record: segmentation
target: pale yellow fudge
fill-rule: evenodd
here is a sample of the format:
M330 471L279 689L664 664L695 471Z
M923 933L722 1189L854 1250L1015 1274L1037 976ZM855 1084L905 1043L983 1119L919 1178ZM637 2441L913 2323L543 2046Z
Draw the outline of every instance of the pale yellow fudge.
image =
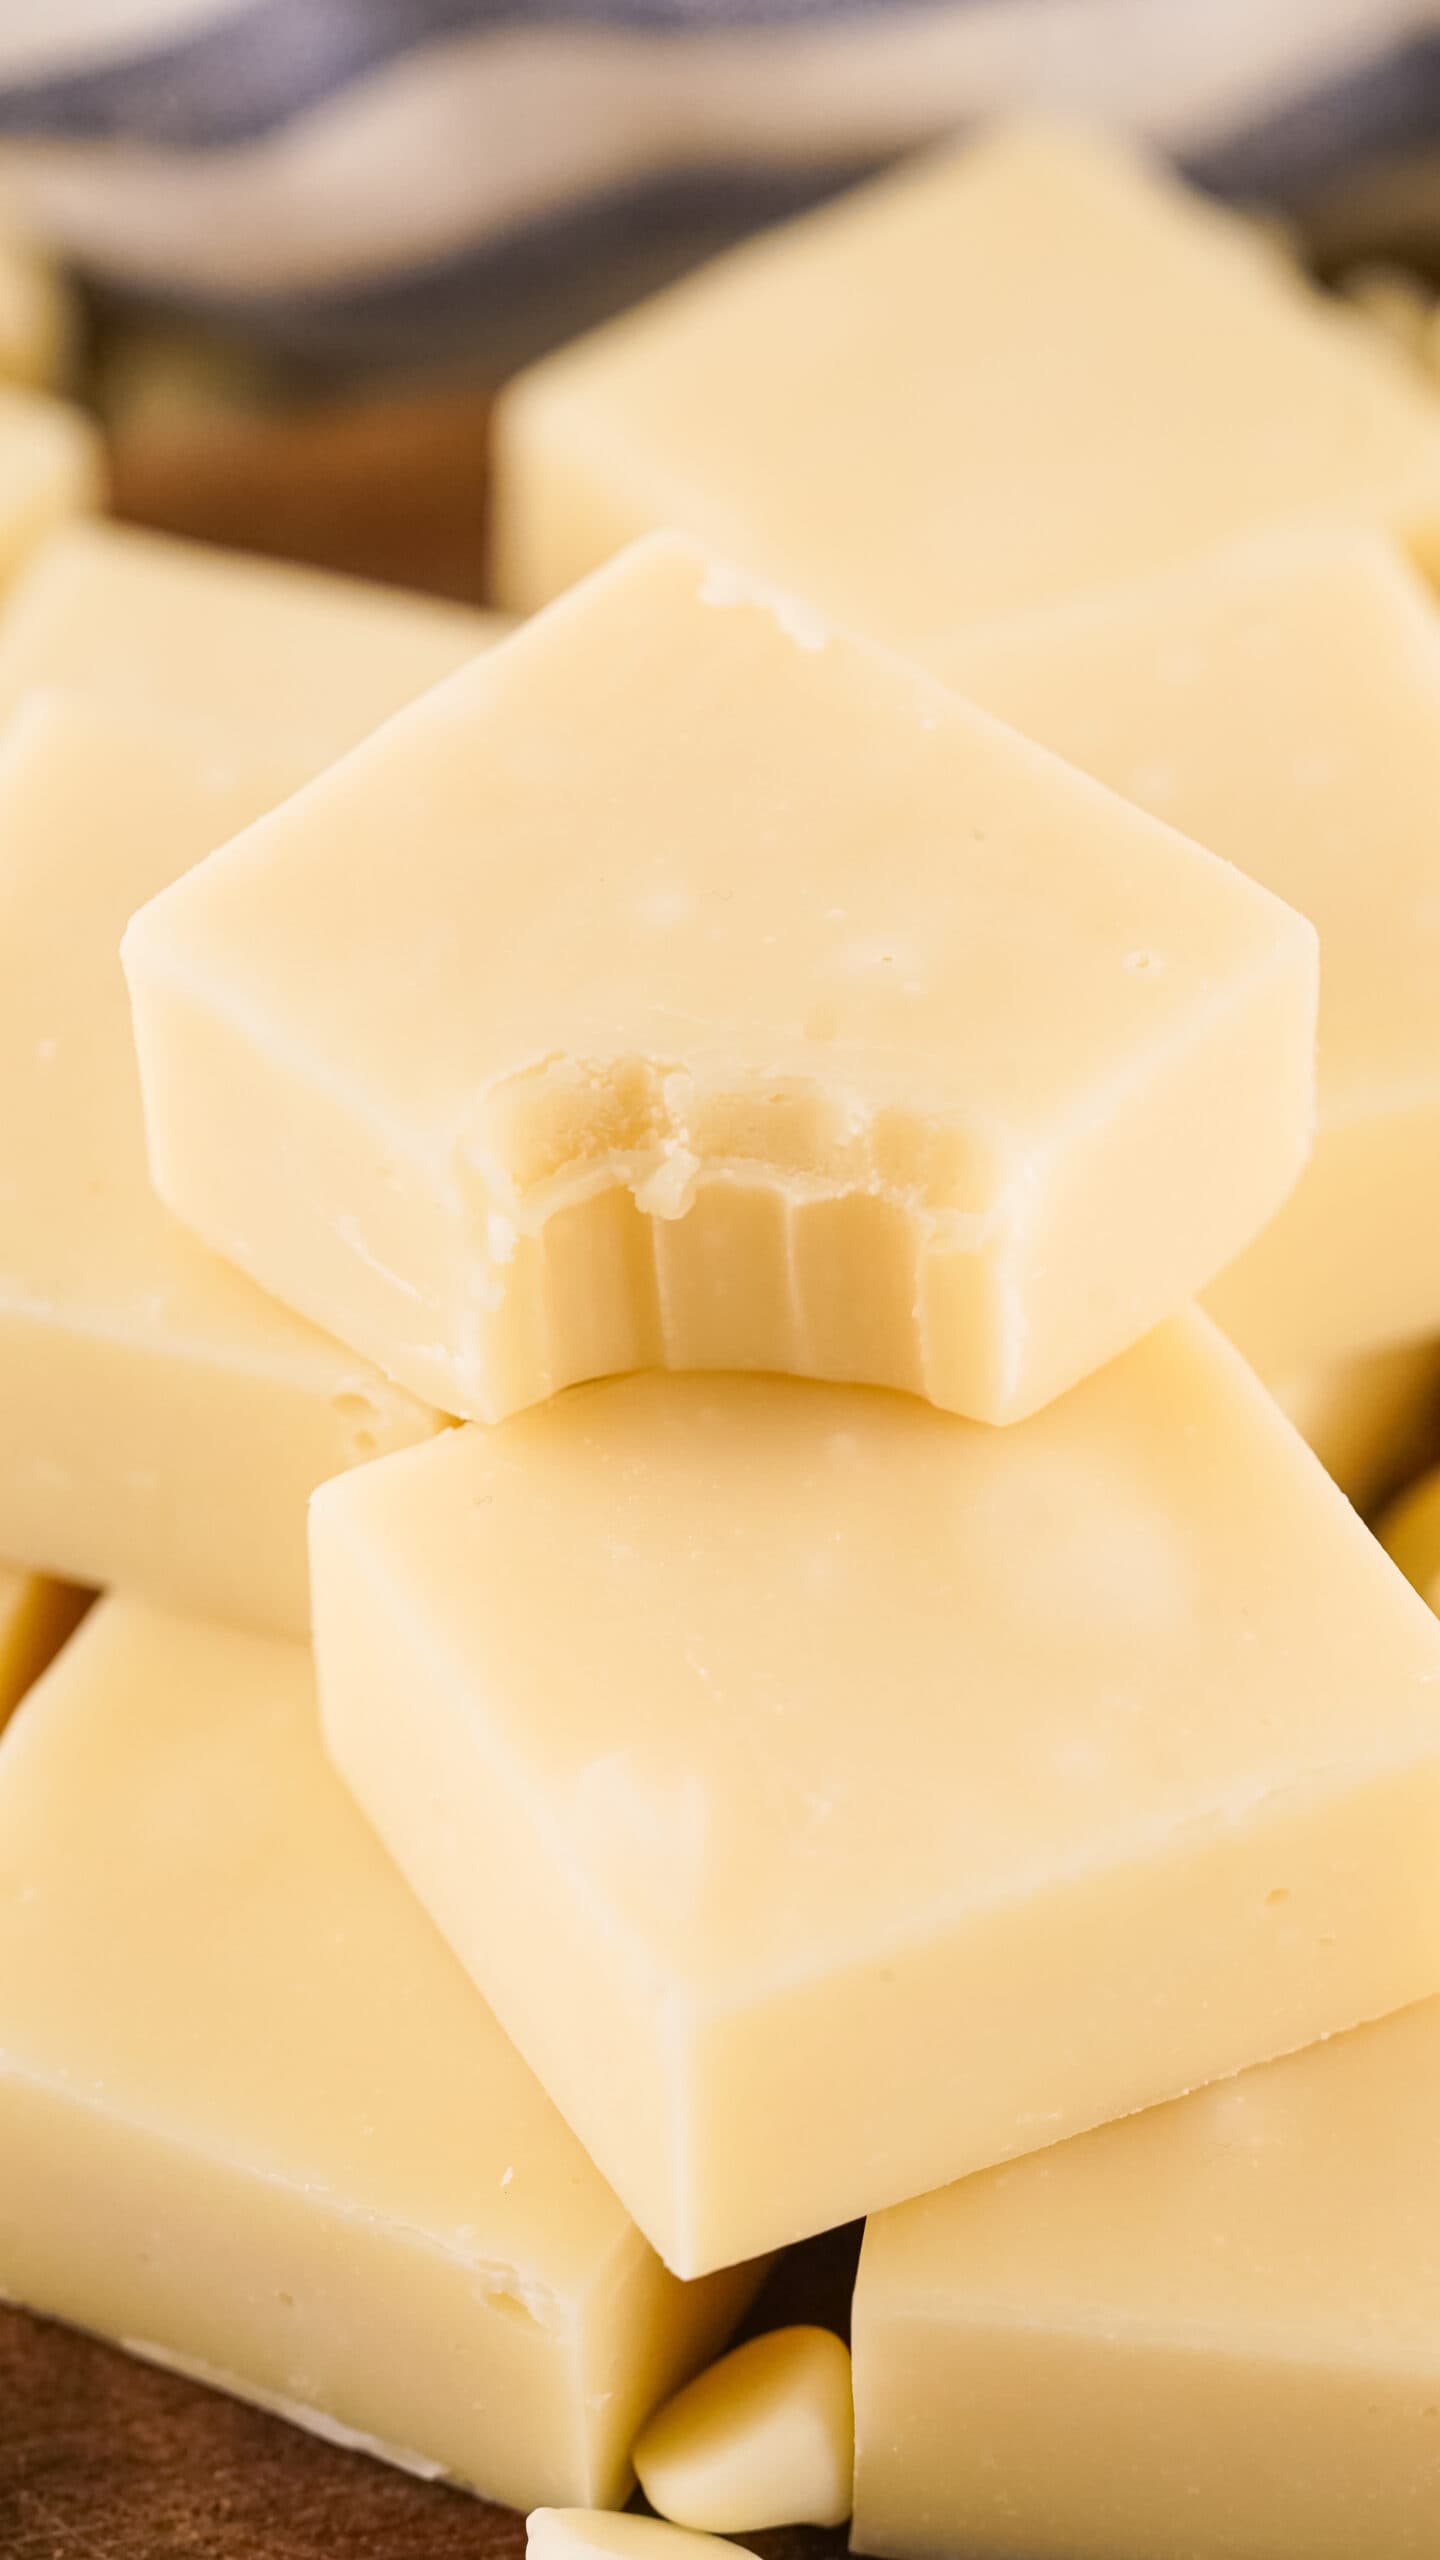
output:
M795 2326L765 2333L743 2343L697 2376L647 2422L635 2444L633 2458L642 2491L657 2514L684 2526L721 2534L752 2532L793 2523L837 2527L851 2514L853 2466L853 2423L850 2355L842 2339L823 2327Z
M1422 1341L1332 1361L1267 1381L1278 1403L1358 1510L1365 1514L1416 1469L1440 1453L1440 1341L1431 1335Z
M0 617L0 717L37 685L78 690L160 717L222 726L242 744L283 741L314 770L346 750L395 711L488 645L505 626L500 617L309 568L258 560L151 531L96 520L68 527L39 549Z
M951 652L952 680L986 706L1246 870L1314 920L1321 943L1318 1121L1314 1151L1296 1190L1262 1234L1206 1294L1211 1311L1266 1376L1413 1340L1440 1324L1440 926L1440 619L1417 575L1381 536L1318 528L1262 539L1191 569L977 630Z
M1168 1314L1270 1215L1307 1149L1313 1078L1314 930L1264 891L906 668L736 580L683 539L658 536L427 698L135 918L126 939L154 1181L176 1214L263 1285L447 1411L492 1421L587 1376L649 1365L777 1370L888 1383L997 1422L1034 1409Z
M761 1378L645 1375L588 1387L492 1429L464 1429L325 1485L312 1502L312 1569L322 1708L331 1753L399 1864L559 2106L668 2264L686 2276L846 2220L1440 1989L1440 1631L1235 1351L1192 1311L1030 1421L996 1433L896 1394Z
M73 1629L88 1604L90 1594L15 1566L0 1565L0 1729Z
M663 2271L410 1897L322 1756L306 1650L106 1599L20 1709L0 1753L0 2293L256 2401L324 2434L520 2506L545 2497L620 2503L630 2487L629 2442L651 2406L719 2345L753 2285L743 2270L688 2291Z
M854 2307L857 2550L895 2560L1150 2560L1417 2560L1435 2550L1440 2497L1440 2188L1434 2169L1440 2106L1440 2002L1429 2001L1397 2017L874 2219L867 2228Z
M290 754L238 753L227 737L73 697L34 696L0 740L0 1554L81 1582L131 1586L169 1607L301 1635L309 1624L304 1505L313 1486L345 1466L433 1432L438 1418L350 1352L267 1298L183 1231L156 1200L148 1178L119 937L133 907L282 795L307 769Z
M0 381L0 588L7 588L29 553L66 520L101 502L105 485L99 431L77 407L19 384Z
M1388 1553L1431 1608L1440 1611L1440 1467L1429 1472L1395 1501L1377 1523L1377 1533Z
M497 440L496 557L502 602L537 606L647 528L676 525L854 627L938 667L953 632L970 617L1048 599L1202 552L1259 524L1322 515L1385 526L1440 563L1440 418L1427 384L1362 315L1328 300L1255 240L1250 224L1193 194L1120 142L1035 122L1007 122L741 249L522 375L501 400Z

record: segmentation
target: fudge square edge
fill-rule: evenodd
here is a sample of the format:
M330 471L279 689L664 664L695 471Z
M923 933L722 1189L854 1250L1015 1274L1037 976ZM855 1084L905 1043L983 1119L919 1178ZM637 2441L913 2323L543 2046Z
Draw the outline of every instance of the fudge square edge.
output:
M1133 137L1024 113L990 121L742 244L517 374L501 393L495 424L495 584L501 604L530 611L646 529L669 523L943 674L946 650L967 622L1145 574L1272 523L1325 517L1386 527L1432 566L1440 556L1440 420L1424 377L1366 318L1322 291L1244 217L1198 191Z
M1183 2550L1186 2560L1404 2560L1429 2548L1440 2482L1435 2375L1440 2326L1440 2200L1434 2175L1434 2130L1440 2103L1440 2001L1433 2000L875 2218L867 2225L854 2298L855 2548L893 2560L948 2560L956 2551L1151 2560Z
M895 1394L786 1380L651 1373L586 1387L495 1428L456 1431L323 1486L312 1501L312 1571L321 1708L331 1754L409 1880L580 2139L667 2263L685 2276L789 2242L1389 2010L1440 1987L1440 1632L1243 1362L1205 1318L1188 1311L1034 1419L999 1433Z
M169 1208L267 1289L444 1411L494 1421L583 1378L645 1367L759 1369L896 1386L993 1422L1035 1410L1172 1312L1264 1224L1301 1170L1313 1118L1317 946L1311 925L1236 871L903 664L740 580L680 536L652 536L387 724L374 737L141 911L125 937L154 1179Z

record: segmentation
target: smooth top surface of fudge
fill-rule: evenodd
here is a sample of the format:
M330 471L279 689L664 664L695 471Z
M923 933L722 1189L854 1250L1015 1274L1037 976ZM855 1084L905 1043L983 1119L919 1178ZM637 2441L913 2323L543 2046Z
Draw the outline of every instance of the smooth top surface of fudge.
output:
M496 539L503 600L533 607L645 528L674 523L844 620L930 663L967 617L1050 598L1187 557L1259 524L1323 514L1373 522L1432 543L1440 525L1440 425L1431 395L1363 319L1330 306L1233 217L1191 195L1119 144L1038 122L1001 125L745 248L522 377L501 406Z
M1260 879L1317 925L1321 949L1317 1153L1292 1202L1213 1293L1213 1311L1265 1370L1368 1348L1426 1330L1440 1305L1440 1241L1418 1198L1440 1164L1440 628L1429 592L1384 537L1337 528L1274 535L1191 569L977 629L952 652L952 681L999 715ZM1411 1146L1362 1154L1365 1123L1407 1124Z
M100 1605L9 1728L0 1762L0 2049L5 2067L180 2144L387 2222L478 2267L513 2269L544 2295L575 2297L624 2249L644 2255L638 2235L411 1897L323 1757L305 1649L110 1600Z
M455 1432L322 1489L324 1513L421 1612L438 1662L463 1689L486 1750L537 1803L577 1882L656 1970L716 1999L786 1979L1023 1892L1028 1883L1159 1847L1186 1824L1246 1807L1310 1778L1432 1749L1440 1732L1440 1633L1202 1319L1183 1317L1027 1424L999 1433L879 1392L760 1379L641 1376L579 1391L495 1429Z
M926 1377L935 1400L1001 1417L1043 1401L1168 1311L1274 1208L1308 1141L1312 931L1264 892L915 673L736 579L681 538L656 536L425 700L147 910L127 936L157 1181L176 1209L272 1288L450 1409L488 1420L567 1381L565 1344L517 1385L483 1341L483 1319L523 1277L515 1250L596 1187L619 1187L656 1221L684 1221L699 1176L759 1173L786 1194L862 1194L910 1218L922 1242L982 1273L952 1378ZM349 1190L321 1206L335 1143L323 1132L305 1169L296 1095L370 1131ZM291 1164L216 1139L214 1110L284 1112ZM397 1164L429 1201L451 1268L428 1269L394 1205ZM161 1008L171 992L190 1023L171 1054ZM806 1367L801 1343L738 1365ZM754 1276L732 1274L742 1311Z
M312 1575L322 1711L331 1754L411 1884L665 2262L686 2276L755 2255L1429 1994L1440 1984L1440 1632L1239 1357L1203 1318L1187 1312L1038 1416L998 1433L900 1396L772 1378L639 1376L582 1389L493 1429L456 1432L322 1486L312 1502Z
M89 691L168 719L203 721L223 728L243 746L259 738L291 740L310 771L352 746L377 724L491 642L503 625L497 617L304 567L259 560L109 521L65 527L35 554L9 600L0 633L0 715L12 709L24 691L39 686Z
M348 1351L269 1298L186 1233L157 1200L149 1180L119 938L134 906L295 785L309 765L281 748L239 754L225 736L75 697L37 694L24 704L0 739L0 1368L8 1424L0 1464L0 1516L11 1551L97 1581L140 1579L151 1594L181 1606L304 1631L303 1500L313 1482L359 1456L428 1433L435 1417ZM211 1402L216 1377L252 1388L247 1407Z

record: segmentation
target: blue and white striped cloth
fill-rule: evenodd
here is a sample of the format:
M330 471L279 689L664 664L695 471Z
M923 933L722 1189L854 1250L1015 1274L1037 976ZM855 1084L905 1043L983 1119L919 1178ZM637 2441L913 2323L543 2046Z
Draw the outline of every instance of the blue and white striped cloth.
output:
M672 263L757 219L797 206L904 148L1016 101L1072 108L1146 133L1210 182L1253 200L1303 201L1344 169L1440 156L1440 0L0 0L0 173L24 219L95 277L232 314L275 335L329 333L338 347L403 348L409 338L437 341L497 299L546 293L581 244L593 261Z

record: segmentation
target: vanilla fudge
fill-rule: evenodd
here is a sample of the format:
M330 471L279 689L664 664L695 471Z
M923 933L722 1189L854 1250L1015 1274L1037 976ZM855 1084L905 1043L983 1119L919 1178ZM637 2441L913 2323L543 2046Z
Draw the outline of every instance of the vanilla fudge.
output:
M1440 2193L1433 2170L1440 2105L1440 2002L1428 2001L1394 2018L875 2218L867 2228L853 2310L857 2462L854 2547L887 2560L945 2560L971 2550L1002 2560L1408 2560L1433 2548L1440 2480Z
M857 629L943 670L944 647L964 621L1147 571L1273 521L1334 516L1387 528L1440 562L1440 412L1427 385L1362 315L1330 301L1257 240L1251 224L1197 196L1120 141L1033 120L999 123L737 251L523 374L502 396L497 426L496 559L501 602L532 609L648 528L675 525Z
M313 1595L322 1709L331 1754L411 1883L578 2135L668 2264L687 2276L838 2223L1440 1989L1440 1631L1240 1358L1204 1318L1188 1312L1034 1419L997 1433L893 1393L766 1378L646 1375L584 1388L495 1428L457 1431L323 1486L312 1504Z
M75 1626L88 1603L89 1594L19 1567L0 1564L0 1729Z
M1435 1330L1440 1310L1440 1223L1432 1210L1440 1153L1440 624L1420 578L1381 536L1313 528L1263 539L1188 570L978 630L953 651L952 680L989 708L1232 861L1313 919L1321 944L1317 1131L1312 1156L1291 1198L1206 1295L1211 1312L1267 1376L1410 1341Z
M226 737L76 697L48 695L24 704L0 738L0 1404L0 1554L84 1583L127 1585L172 1608L299 1635L309 1626L304 1507L312 1486L346 1466L434 1431L439 1419L363 1361L275 1303L200 1245L162 1208L149 1183L119 938L133 907L286 792L307 768L288 752L238 754Z
M138 915L126 938L154 1180L172 1210L262 1285L448 1412L493 1421L586 1376L647 1366L775 1370L893 1385L997 1422L1034 1409L1175 1309L1279 1204L1307 1150L1313 1081L1314 930L1266 892L904 667L736 580L688 542L662 535L637 548L425 700Z
M271 2408L319 2433L519 2506L547 2497L620 2504L630 2485L629 2443L648 2410L720 2344L754 2284L747 2270L687 2290L663 2271L431 1928L323 1759L304 1648L104 1600L15 1717L0 1748L0 2293Z
M251 558L168 535L111 522L87 521L68 526L37 550L0 617L0 717L38 686L80 691L159 717L223 727L241 745L281 741L315 771L492 641L505 626L501 618L314 569ZM3 488L3 398L0 394L0 492Z

